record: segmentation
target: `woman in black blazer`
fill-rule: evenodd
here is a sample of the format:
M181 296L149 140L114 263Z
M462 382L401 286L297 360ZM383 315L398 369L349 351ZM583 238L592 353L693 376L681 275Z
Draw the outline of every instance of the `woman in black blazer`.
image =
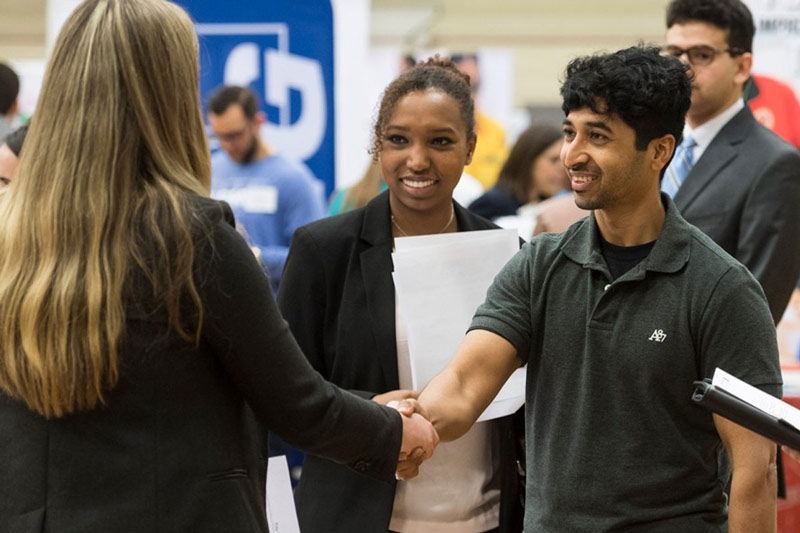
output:
M327 383L309 366L280 316L261 268L233 227L228 207L205 198L210 184L210 160L199 106L197 41L192 21L178 6L160 0L87 0L69 17L56 43L16 177L0 199L0 462L0 532L266 532L264 490L252 416L294 444L352 466L362 474L392 481L400 449L410 453L409 431L428 432L427 452L434 445L435 433L426 422L358 398Z
M375 128L373 150L389 189L360 209L299 228L293 237L278 297L279 306L312 366L330 381L358 395L382 403L417 394L412 391L399 391L398 344L391 254L395 237L497 228L492 223L468 212L452 200L452 192L475 147L473 106L467 80L446 60L434 58L400 76L385 90ZM514 434L510 417L488 423L498 441L485 443L494 450L500 465L490 466L491 483L475 488L484 498L467 516L458 516L449 522L438 522L427 512L449 503L444 492L423 510L426 516L417 520L411 507L402 518L397 516L396 497L397 483L385 483L367 478L315 455L307 455L296 496L300 526L303 533L335 533L403 531L456 531L467 533L494 531L518 532L522 529ZM461 487L445 486L448 491Z

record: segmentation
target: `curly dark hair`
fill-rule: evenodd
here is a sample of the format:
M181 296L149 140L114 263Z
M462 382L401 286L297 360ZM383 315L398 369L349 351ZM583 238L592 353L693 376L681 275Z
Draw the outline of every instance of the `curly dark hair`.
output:
M666 27L669 28L676 24L681 24L689 22L703 22L717 27L728 32L727 38L728 46L735 50L730 54L734 56L746 52L752 52L752 45L755 28L751 13L747 6L739 0L674 0L667 6Z
M475 128L474 105L470 91L469 76L460 72L450 58L435 56L420 62L415 66L399 76L388 85L382 96L373 130L371 147L369 151L375 159L382 149L382 143L383 133L387 122L390 118L398 101L409 93L431 89L439 90L451 96L457 103L469 137L475 137Z
M691 90L691 81L687 73L688 67L675 58L663 56L657 47L639 45L612 53L600 54L576 58L567 65L565 80L561 87L562 109L565 113L587 107L596 113L617 115L635 131L635 142L637 150L644 150L651 140L669 134L673 135L678 143L681 139L685 116L690 106Z

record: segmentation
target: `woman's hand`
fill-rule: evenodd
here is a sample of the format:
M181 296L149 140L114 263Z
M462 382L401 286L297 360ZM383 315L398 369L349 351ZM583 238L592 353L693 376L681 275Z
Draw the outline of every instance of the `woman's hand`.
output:
M421 463L430 458L439 442L438 434L433 426L419 412L415 412L413 406L405 405L410 402L418 406L415 399L402 401L403 407L396 401L392 401L388 406L397 409L401 414L403 422L403 439L397 465L396 474L397 479L405 480L410 479L418 475Z
M382 405L387 405L390 401L395 401L399 402L408 399L417 399L419 392L412 390L401 389L375 395L371 400Z

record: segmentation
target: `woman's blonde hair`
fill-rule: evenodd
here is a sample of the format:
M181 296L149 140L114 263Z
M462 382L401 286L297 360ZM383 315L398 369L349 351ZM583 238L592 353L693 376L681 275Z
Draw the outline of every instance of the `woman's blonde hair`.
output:
M364 206L377 196L381 191L382 178L380 166L375 159L370 159L368 167L360 180L347 191L343 200L343 206L345 210L353 210Z
M119 379L119 346L125 332L125 306L133 268L141 269L152 287L155 300L165 312L172 328L187 340L199 341L202 306L192 275L195 251L192 239L192 215L186 204L191 193L206 195L210 184L210 164L198 93L198 44L190 18L178 7L163 0L85 0L68 18L55 45L15 180L0 203L0 389L47 418L95 408ZM190 322L181 317L179 310L188 302L196 309Z

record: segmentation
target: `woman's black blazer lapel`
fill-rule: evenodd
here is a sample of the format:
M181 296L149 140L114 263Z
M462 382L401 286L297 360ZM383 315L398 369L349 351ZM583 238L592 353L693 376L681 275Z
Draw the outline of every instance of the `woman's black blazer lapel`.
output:
M393 266L391 258L392 248L392 234L388 190L373 200L366 206L360 235L364 249L359 255L367 304L368 324L373 333L377 347L377 354L386 382L386 390L395 390L399 388L395 331L395 293L392 276ZM353 324L354 327L364 327L368 325Z

